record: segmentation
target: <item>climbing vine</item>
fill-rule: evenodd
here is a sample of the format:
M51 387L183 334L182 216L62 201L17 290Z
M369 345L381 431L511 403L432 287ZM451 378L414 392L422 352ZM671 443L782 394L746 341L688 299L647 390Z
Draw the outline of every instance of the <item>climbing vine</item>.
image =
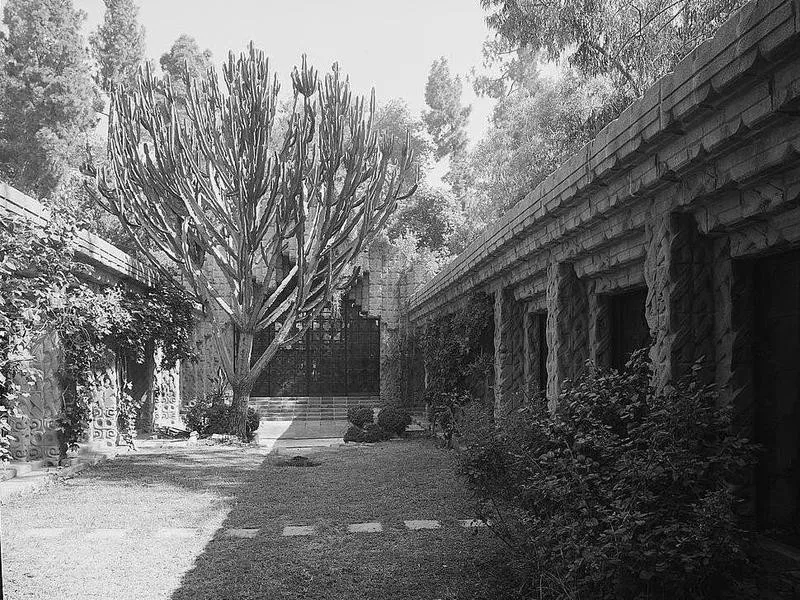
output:
M159 346L163 351L160 368L173 368L179 360L193 360L194 356L190 349L190 337L195 324L192 303L182 291L165 282L144 292L135 292L116 287L97 292L84 288L73 299L57 326L65 356L59 373L65 397L64 409L58 420L62 443L61 454L75 449L87 430L91 417L93 390L96 386L98 374L119 356L143 364L154 347ZM135 428L136 415L141 406L141 400L131 396L126 385L123 381L117 395L118 430L127 444L132 445Z
M492 336L493 310L491 298L483 293L472 297L462 309L453 314L444 316L428 324L422 339L427 380L424 397L427 404L434 407L451 407L471 397L482 397L487 395L492 364Z
M179 360L194 359L189 339L195 325L194 306L184 292L170 284L161 283L145 291L134 291L120 287L97 289L85 283L87 269L75 261L74 250L78 223L67 215L55 211L45 224L11 217L0 220L0 460L10 460L10 419L18 414L20 401L40 376L30 350L47 335L57 335L63 351L58 373L63 392L62 408L57 418L61 457L83 440L90 424L98 373L120 357L143 364L156 346L162 349L161 368L172 368ZM130 396L127 384L118 385L118 430L127 443L132 443L136 415L142 402Z

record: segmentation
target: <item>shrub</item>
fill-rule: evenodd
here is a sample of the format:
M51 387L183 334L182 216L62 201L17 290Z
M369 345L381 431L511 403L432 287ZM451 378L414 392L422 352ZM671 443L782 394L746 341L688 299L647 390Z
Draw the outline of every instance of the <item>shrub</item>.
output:
M343 439L345 443L349 442L364 443L374 443L388 439L392 436L390 433L383 430L379 425L371 423L367 423L363 429L355 425L351 424L345 433Z
M231 406L225 404L224 399L217 393L212 393L199 400L182 416L189 430L196 431L202 436L217 434L234 435L232 424L233 411ZM246 424L248 439L252 439L254 432L258 429L260 422L260 416L254 408L249 406L247 416L247 424Z
M407 412L399 410L390 406L385 406L379 412L377 418L377 423L380 428L389 433L397 436L402 435L405 430L412 422L412 418Z
M513 549L518 573L527 574L528 596L544 599L574 597L608 599L668 598L684 599L747 596L736 580L748 574L750 537L736 521L734 486L742 482L755 459L755 447L732 430L730 410L719 406L713 389L702 384L696 371L662 393L650 387L651 370L642 351L633 357L623 372L589 373L567 384L552 415L541 402L512 411L500 431L487 425L488 416L467 412L461 470L481 498L480 515L493 522L493 529Z
M347 420L352 424L359 428L363 428L368 423L373 423L374 419L373 411L371 408L362 406L357 406L348 408L347 415Z

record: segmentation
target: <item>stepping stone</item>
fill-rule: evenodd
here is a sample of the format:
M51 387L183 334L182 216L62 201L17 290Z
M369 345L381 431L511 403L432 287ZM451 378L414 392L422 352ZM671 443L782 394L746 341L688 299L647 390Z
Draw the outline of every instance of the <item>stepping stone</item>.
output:
M379 533L383 531L381 523L377 522L369 522L365 523L351 524L347 527L349 533Z
M112 528L101 528L92 530L87 533L87 538L95 540L118 540L123 538L126 532L124 529Z
M231 528L223 531L223 536L231 538L239 538L250 539L256 537L260 530L257 528Z
M484 527L488 525L488 523L479 519L467 519L465 520L459 520L458 522L460 526L465 528Z
M438 529L441 527L439 520L407 520L403 522L409 530L415 530Z
M314 535L314 526L285 526L282 532L282 536L286 537L299 536L309 536Z
M64 528L33 528L26 531L27 537L43 538L50 539L58 537L64 532Z
M197 530L193 528L162 528L156 531L156 537L168 539L184 539L193 537L197 534Z

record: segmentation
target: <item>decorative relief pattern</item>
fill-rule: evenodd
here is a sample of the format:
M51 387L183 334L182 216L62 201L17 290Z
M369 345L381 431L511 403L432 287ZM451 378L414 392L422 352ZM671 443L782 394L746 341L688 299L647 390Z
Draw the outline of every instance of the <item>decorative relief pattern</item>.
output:
M11 419L11 435L15 438L11 445L11 452L14 460L43 460L55 463L58 459L58 436L55 420L60 411L61 401L61 393L56 374L59 366L60 354L57 335L53 333L45 337L32 351L35 363L41 371L41 376L33 386L22 385L26 393L20 399L18 416Z

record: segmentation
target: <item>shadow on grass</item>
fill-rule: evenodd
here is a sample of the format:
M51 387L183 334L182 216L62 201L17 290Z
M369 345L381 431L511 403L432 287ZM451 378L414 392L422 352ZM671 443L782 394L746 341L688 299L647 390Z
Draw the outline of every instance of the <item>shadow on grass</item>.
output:
M278 465L279 457L207 447L177 452L130 455L125 458L124 480L141 485L175 485L191 489L204 488L225 498L230 509L222 526L216 531L172 595L172 600L305 598L322 599L414 599L494 597L489 582L482 581L477 565L496 545L488 532L467 530L458 526L457 520L469 516L469 501L452 472L450 455L423 442L399 441L371 447L351 447L314 453L313 459L319 466L301 468ZM437 519L443 523L439 530L408 531L402 522L409 519ZM380 533L349 534L347 524L380 521L384 530ZM312 525L316 534L308 537L281 537L285 525ZM259 529L257 536L249 539L230 538L227 529ZM96 474L107 482L114 476L113 469Z

